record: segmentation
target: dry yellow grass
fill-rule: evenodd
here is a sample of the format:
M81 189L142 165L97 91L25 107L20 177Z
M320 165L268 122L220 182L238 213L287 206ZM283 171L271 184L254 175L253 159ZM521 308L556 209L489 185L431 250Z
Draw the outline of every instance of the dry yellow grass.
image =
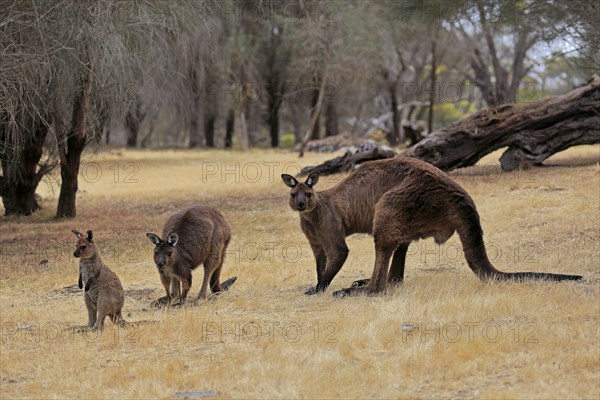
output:
M554 166L500 174L496 154L487 157L475 168L451 173L474 197L480 213L490 254L496 267L505 271L530 270L583 274L582 282L550 283L480 283L465 264L456 236L440 248L430 240L414 243L409 250L405 283L382 296L333 299L330 293L370 274L374 258L372 238L363 234L348 238L350 257L326 294L307 298L302 292L316 281L312 256L295 214L287 205L287 190L279 179L281 171L296 173L297 157L287 152L168 151L164 152L111 150L86 157L78 200L78 218L66 221L52 221L58 190L50 184L42 187L43 210L28 218L3 218L0 230L0 317L1 321L0 398L172 398L180 391L216 391L219 398L600 398L600 218L600 146L574 148L547 161ZM234 234L222 277L239 276L231 291L195 306L155 311L147 305L163 293L144 232L161 230L165 219L176 209L195 200L218 206L230 223ZM129 322L151 321L123 329L113 328L108 320L103 335L72 332L71 327L84 325L87 317L81 291L64 288L77 283L77 262L71 255L75 241L70 229L93 230L105 262L120 276L126 291L124 315ZM198 293L202 269L195 271L191 295ZM341 176L324 178L317 188L334 185ZM329 156L310 154L302 163L314 163Z

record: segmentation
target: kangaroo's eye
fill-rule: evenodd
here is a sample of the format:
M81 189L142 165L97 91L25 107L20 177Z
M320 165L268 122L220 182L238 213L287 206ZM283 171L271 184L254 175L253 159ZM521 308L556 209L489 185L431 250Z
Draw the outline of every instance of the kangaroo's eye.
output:
M170 257L172 256L172 252L167 252L167 256Z
M85 250L87 246L86 245L82 245L81 248L83 250Z
M159 252L158 254L158 251L155 251L154 254L154 256L158 256Z
M296 197L296 193L291 193L291 197L294 198Z
M308 192L305 194L307 198L310 198L312 195L312 193Z

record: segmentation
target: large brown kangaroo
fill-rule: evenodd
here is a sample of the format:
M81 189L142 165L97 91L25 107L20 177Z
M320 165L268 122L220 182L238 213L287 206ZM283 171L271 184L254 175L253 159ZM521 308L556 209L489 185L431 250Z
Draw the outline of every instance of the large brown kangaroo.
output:
M344 264L349 251L344 238L355 233L368 233L374 236L376 256L374 269L371 279L356 281L351 287L335 292L335 296L365 293L380 293L388 282L394 283L403 281L406 254L409 244L415 240L433 237L438 244L444 243L456 231L459 235L468 265L481 280L494 279L520 281L526 279L536 279L553 281L580 280L582 276L531 272L506 273L496 270L488 259L483 240L483 233L476 207L472 199L462 187L439 169L422 161L405 156L365 163L333 188L317 193L312 189L318 180L318 173L310 174L305 182L301 183L291 175L283 174L282 179L291 190L289 203L292 209L300 213L301 227L308 240L316 259L317 285L305 294L314 294L325 290Z
M163 231L163 239L153 233L145 234L155 246L153 257L167 295L153 302L152 306L159 306L169 303L175 306L183 306L192 282L192 275L191 271L201 264L204 264L204 275L198 299L205 299L207 295L208 284L210 280L210 289L214 294L226 290L238 277L234 277L220 284L220 275L227 248L231 238L231 230L223 215L213 207L201 205L193 205L179 211L170 217L165 224Z

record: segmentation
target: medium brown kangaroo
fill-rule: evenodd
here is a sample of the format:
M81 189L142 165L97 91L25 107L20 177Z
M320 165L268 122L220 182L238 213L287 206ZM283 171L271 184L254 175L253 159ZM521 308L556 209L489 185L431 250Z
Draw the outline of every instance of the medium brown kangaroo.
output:
M373 234L376 256L374 269L371 279L356 281L351 287L335 292L335 297L363 293L378 293L384 290L387 282L395 283L403 281L406 254L409 244L415 240L433 237L438 244L442 244L458 231L468 265L481 280L494 279L520 281L526 279L536 279L553 281L580 280L582 276L529 272L519 272L507 273L496 270L487 257L480 220L473 200L462 187L439 169L423 161L406 157L397 157L389 159L369 162L361 166L333 188L317 193L312 189L318 181L318 173L310 174L305 182L301 183L291 175L283 174L282 179L291 190L289 203L292 209L300 213L301 228L308 240L316 259L317 285L305 293L314 294L325 290L344 264L349 251L344 238L357 232Z
M192 270L202 264L204 265L204 276L198 299L206 299L208 283L210 279L210 289L214 294L228 289L238 277L233 277L222 283L219 282L221 270L226 254L226 250L231 238L231 230L223 215L213 207L201 205L192 205L177 212L168 219L163 230L163 239L153 233L145 233L149 240L156 246L154 250L154 261L158 269L161 281L166 291L166 295L153 302L151 306L161 306L169 303L174 306L180 306L184 304L192 282Z
M85 302L88 312L88 326L94 330L102 329L105 317L108 315L112 322L121 324L123 322L121 312L124 302L124 294L122 285L117 275L106 266L101 259L93 239L93 233L90 229L85 236L76 230L72 230L78 239L73 256L80 259L79 268L79 276L78 285L80 289L84 287L84 296Z

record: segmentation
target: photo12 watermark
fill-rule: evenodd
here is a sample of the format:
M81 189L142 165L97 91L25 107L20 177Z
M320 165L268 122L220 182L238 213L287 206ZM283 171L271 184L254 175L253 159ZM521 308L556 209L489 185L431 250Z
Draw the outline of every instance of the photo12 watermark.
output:
M102 342L121 343L131 344L140 342L140 327L135 323L126 323L122 326L118 326L113 324L105 324L104 330L92 330L87 327L67 322L50 321L38 322L18 322L2 321L0 324L0 341L5 344L9 344L12 342L40 344L38 343L65 344L71 344L82 341L90 344Z
M0 243L0 264L4 265L8 265L12 263L17 263L21 265L36 265L42 262L47 265L58 264L70 264L75 265L77 261L73 254L75 249L76 239L72 241L50 240L8 240ZM104 261L109 263L132 264L139 263L146 257L150 257L152 253L151 249L147 249L145 238L142 236L138 239L130 239L132 238L98 240L99 250L101 256Z
M296 343L302 340L309 341L315 343L339 343L338 335L340 328L338 324L333 322L316 322L307 325L294 322L262 321L241 323L237 322L232 323L224 322L204 321L201 327L201 338L203 342L210 343L214 342L225 343L238 343L242 342L251 343L263 342L264 343L272 343L279 341L290 343Z
M272 263L277 261L281 261L288 264L299 262L303 257L303 250L307 250L307 244L294 242L272 242L256 242L242 243L234 242L229 245L226 251L227 260L232 260L236 263L247 263L251 264L255 263L268 262Z
M498 343L502 341L509 341L514 343L535 344L539 343L538 332L539 334L539 326L534 322L516 322L508 324L503 324L493 321L486 321L444 322L420 321L422 322L407 322L401 324L402 342L407 343L417 340L421 343L454 343L461 342L474 343L475 341L482 340L489 343Z
M114 162L108 165L104 165L97 162L91 161L82 163L80 170L80 176L85 182L94 184L103 181L114 183L135 184L140 182L138 175L139 169L139 165L134 162Z
M15 264L32 266L44 264L45 266L62 265L77 266L78 260L74 257L75 241L43 240L10 240L0 243L0 265L5 266ZM287 265L300 263L305 260L312 264L314 256L307 241L270 241L239 242L233 240L226 249L226 259L233 263L243 265L256 265L262 263L273 263L280 262ZM154 266L152 259L152 247L142 235L139 239L116 239L98 240L101 258L109 264L136 264L147 262L149 266ZM423 265L429 264L438 265L455 265L466 264L462 245L457 240L439 244L429 240L421 240L411 243L408 249L407 256ZM544 243L535 241L500 242L490 240L485 243L488 258L493 263L501 262L513 264L536 264L540 262ZM362 240L373 241L371 235L364 235Z

